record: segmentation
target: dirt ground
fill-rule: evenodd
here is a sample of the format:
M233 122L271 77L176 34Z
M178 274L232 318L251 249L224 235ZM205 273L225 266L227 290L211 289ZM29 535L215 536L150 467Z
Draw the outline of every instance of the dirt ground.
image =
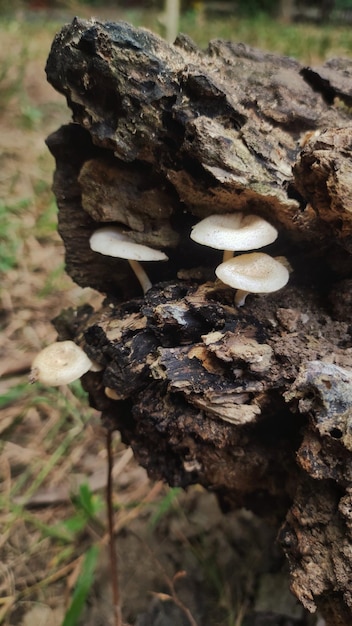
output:
M106 455L105 436L98 413L88 407L87 400L79 385L55 390L28 386L27 377L33 356L57 336L49 321L64 308L87 302L98 304L102 296L89 290L79 288L63 273L64 255L62 243L56 232L56 211L50 188L54 162L45 145L45 137L69 120L69 112L62 97L45 82L44 65L52 38L59 25L41 23L39 29L28 23L12 21L1 27L0 126L0 195L2 204L0 240L2 251L0 299L1 344L0 349L1 510L0 623L25 626L71 624L78 623L93 626L113 624L104 500L106 477ZM137 626L223 626L285 626L322 624L316 616L308 617L289 592L284 560L275 544L275 530L244 510L230 516L222 514L213 495L195 487L186 494L149 481L144 471L134 463L131 452L121 445L116 434L114 442L115 525L124 620ZM74 588L82 572L84 556L92 545L99 546L99 558L85 608L75 621L67 618ZM79 487L88 484L94 512L78 524Z

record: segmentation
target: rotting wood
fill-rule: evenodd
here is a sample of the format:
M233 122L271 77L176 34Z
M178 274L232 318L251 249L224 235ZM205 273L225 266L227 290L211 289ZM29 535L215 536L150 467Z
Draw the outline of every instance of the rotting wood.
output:
M49 137L47 143L56 160L54 188L59 208L59 229L65 244L68 274L81 286L90 286L108 295L105 305L96 312L87 307L63 313L56 322L60 339L74 338L104 370L83 377L92 404L116 427L150 475L184 487L197 482L216 492L225 510L245 506L281 525L279 539L290 563L292 588L307 610L320 609L328 626L350 626L352 615L351 577L352 573L351 444L350 440L352 355L351 328L351 228L350 191L352 182L350 97L352 81L346 62L336 60L317 68L304 68L296 61L255 50L241 44L213 41L203 53L184 35L172 46L147 31L134 29L126 24L87 22L76 19L56 36L47 64L48 80L66 96L74 121ZM189 240L190 227L204 215L238 210L263 215L279 229L279 237L269 253L287 258L293 269L288 287L270 296L249 296L243 309L234 308L232 290L214 282L214 269L222 256ZM96 228L110 222L124 225L133 240L165 250L169 257L168 263L145 264L155 286L143 297L127 263L92 253L88 239ZM106 396L108 387L116 399Z

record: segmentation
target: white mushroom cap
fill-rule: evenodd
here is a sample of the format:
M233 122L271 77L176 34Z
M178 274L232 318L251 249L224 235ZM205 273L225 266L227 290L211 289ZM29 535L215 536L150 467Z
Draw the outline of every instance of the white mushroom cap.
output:
M82 349L72 341L68 340L66 341L56 342L44 348L35 358L33 362L29 379L31 383L38 381L46 385L57 386L68 384L78 379L92 367L93 363Z
M194 226L190 234L191 238L198 243L220 250L239 251L256 249L270 244L274 242L278 235L278 231L269 222L257 215L248 215L239 212L228 214L216 214L209 216L198 223Z
M130 239L119 227L104 227L94 232L90 238L90 246L92 250L101 254L118 258L122 258L127 260L144 261L164 261L168 260L167 255L163 252L135 242Z
M101 254L117 258L122 258L128 261L142 288L145 294L151 288L152 284L149 278L139 262L142 261L164 261L168 260L167 255L163 252L135 242L129 239L128 235L121 230L123 229L116 227L104 227L94 232L90 238L90 246L92 250Z
M215 271L218 278L227 285L246 293L268 293L276 291L280 289L286 285L289 279L289 271L284 265L267 254L256 252L255 253L245 254L232 258L218 266ZM240 305L244 303L236 298L236 303Z

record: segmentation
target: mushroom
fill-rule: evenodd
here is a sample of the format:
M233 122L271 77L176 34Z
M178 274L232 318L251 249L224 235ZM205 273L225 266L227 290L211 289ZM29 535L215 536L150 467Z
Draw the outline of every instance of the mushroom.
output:
M196 224L193 228L190 235L191 239L200 244L224 251L223 257L223 261L230 259L233 255L233 251L241 251L257 249L270 244L274 242L278 235L277 229L264 219L259 216L251 214L246 215L240 212L228 214L217 214L211 215Z
M94 232L90 238L90 246L92 250L101 254L117 258L127 259L133 271L141 285L144 293L148 292L152 285L146 273L139 262L142 261L165 261L169 259L163 252L135 242L130 239L127 234L123 232L122 228L114 227L103 227Z
M250 293L269 293L279 290L287 284L289 277L289 271L283 264L269 255L258 252L240 255L230 259L222 263L216 268L215 272L218 278L226 284L238 290L235 297L235 305L242 306L245 302L246 296Z
M118 394L115 389L109 387L105 387L104 391L106 396L110 399L115 400L117 400L122 399L121 395Z
M58 386L70 383L78 379L90 369L97 371L96 367L83 350L71 340L56 342L47 346L35 357L33 361L29 378L30 382L33 383L38 381L47 385Z

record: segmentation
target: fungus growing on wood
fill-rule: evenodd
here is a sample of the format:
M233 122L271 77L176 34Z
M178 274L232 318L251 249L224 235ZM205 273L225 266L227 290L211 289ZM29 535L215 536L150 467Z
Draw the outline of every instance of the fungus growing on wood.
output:
M257 249L270 244L274 242L278 235L277 229L261 217L253 214L246 215L240 212L228 214L215 214L207 217L195 225L192 230L190 235L192 240L200 244L224 251L223 258L223 262L232 257L234 251L243 251Z
M142 288L145 294L151 288L152 284L146 273L140 264L140 261L168 261L167 255L161 251L149 247L132 241L122 229L117 227L104 227L94 232L90 238L90 246L92 250L103 255L124 259L128 261Z
M76 344L70 340L66 340L53 343L44 348L35 358L32 364L29 380L33 383L38 381L46 385L57 386L68 384L78 379L89 370L93 369L97 369L84 351Z
M221 281L237 290L235 298L235 305L242 306L245 302L246 296L250 293L268 293L277 291L287 284L289 277L289 271L283 264L267 254L255 252L256 253L245 254L229 259L218 266L215 271L216 275Z
M110 399L114 400L118 400L121 399L120 395L114 389L109 387L105 387L104 392L106 396Z

